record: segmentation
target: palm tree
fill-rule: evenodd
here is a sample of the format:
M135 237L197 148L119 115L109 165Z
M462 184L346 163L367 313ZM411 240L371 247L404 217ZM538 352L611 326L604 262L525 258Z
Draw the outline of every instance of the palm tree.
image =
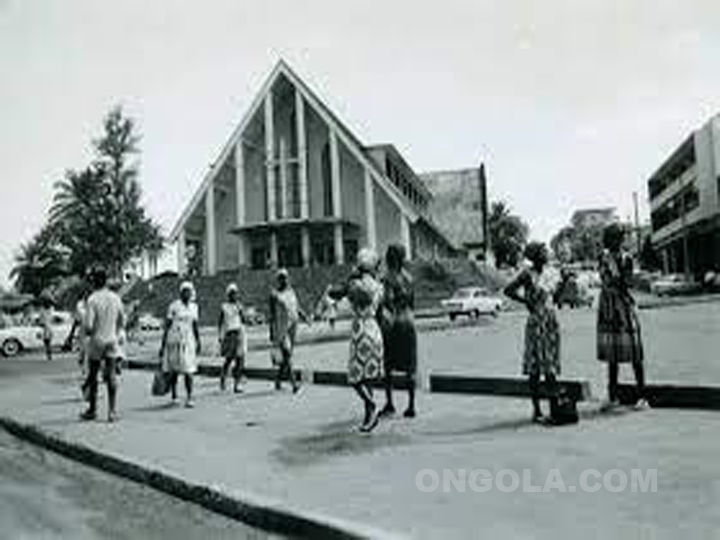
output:
M48 288L58 283L61 278L67 274L66 253L55 243L54 232L47 226L31 240L21 246L19 253L15 256L15 264L10 273L10 277L15 280L15 287L19 292L32 294L38 296Z

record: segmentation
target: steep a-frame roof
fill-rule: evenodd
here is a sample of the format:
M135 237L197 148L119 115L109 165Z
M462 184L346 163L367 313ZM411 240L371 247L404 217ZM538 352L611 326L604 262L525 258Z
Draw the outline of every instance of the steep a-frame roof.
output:
M176 241L182 229L198 205L202 202L202 198L218 172L222 163L229 157L253 117L261 106L265 97L279 77L284 76L300 91L304 99L329 126L335 128L339 139L360 163L368 169L373 179L390 197L410 220L415 222L419 216L417 210L406 200L401 192L385 175L375 162L366 152L362 143L350 130L296 74L284 61L280 60L264 83L240 122L223 148L212 169L207 172L201 184L175 224L169 236L171 242Z

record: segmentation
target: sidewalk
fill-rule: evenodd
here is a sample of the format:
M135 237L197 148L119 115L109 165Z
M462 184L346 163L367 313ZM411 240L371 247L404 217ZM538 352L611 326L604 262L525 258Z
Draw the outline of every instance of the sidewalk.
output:
M361 408L351 390L306 385L298 395L274 391L268 382L250 382L244 394L219 393L216 380L198 378L195 410L169 406L167 399L149 396L150 373L124 372L120 396L121 422L111 425L101 422L85 424L76 421L81 405L74 375L19 380L16 385L4 385L0 394L2 415L103 453L195 483L216 488L231 497L266 501L313 515L330 516L341 521L418 538L448 537L552 538L571 533L597 538L638 537L666 538L710 536L720 529L717 446L720 441L720 415L693 411L646 410L600 415L586 406L579 425L550 429L528 423L530 404L523 400L419 394L419 417L411 421L399 417L382 423L371 436L355 432ZM521 488L507 494L495 488L487 492L443 490L442 471L486 469L495 474L504 469L531 471L533 485L543 486L550 470L559 468L566 486L577 485L581 471L619 469L628 473L628 489L616 494L608 491L527 493ZM630 469L657 469L657 493L630 492ZM438 489L425 493L416 487L416 476L422 469L433 469L441 475ZM396 404L401 412L406 397L400 394Z

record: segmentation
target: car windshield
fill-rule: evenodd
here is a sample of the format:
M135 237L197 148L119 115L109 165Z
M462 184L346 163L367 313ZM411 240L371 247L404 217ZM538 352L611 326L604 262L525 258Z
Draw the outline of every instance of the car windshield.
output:
M461 289L455 292L454 297L457 298L469 298L473 296L474 289Z

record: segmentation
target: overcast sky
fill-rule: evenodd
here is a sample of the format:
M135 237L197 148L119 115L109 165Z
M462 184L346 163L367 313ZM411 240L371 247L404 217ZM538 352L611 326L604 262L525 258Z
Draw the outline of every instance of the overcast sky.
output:
M256 0L198 1L0 0L0 284L5 283L17 247L41 226L50 203L53 184L67 168L84 166L89 158L90 140L99 132L101 119L112 105L120 102L139 122L142 135L141 182L149 210L168 231L278 58L283 57L366 143L394 142L417 171L474 166L486 162L491 196L503 198L530 223L533 236L545 240L568 220L574 209L590 206L618 206L622 218L632 214L632 192L639 190L645 216L645 180L688 133L720 110L720 1L563 0L445 0L441 2L410 0Z

